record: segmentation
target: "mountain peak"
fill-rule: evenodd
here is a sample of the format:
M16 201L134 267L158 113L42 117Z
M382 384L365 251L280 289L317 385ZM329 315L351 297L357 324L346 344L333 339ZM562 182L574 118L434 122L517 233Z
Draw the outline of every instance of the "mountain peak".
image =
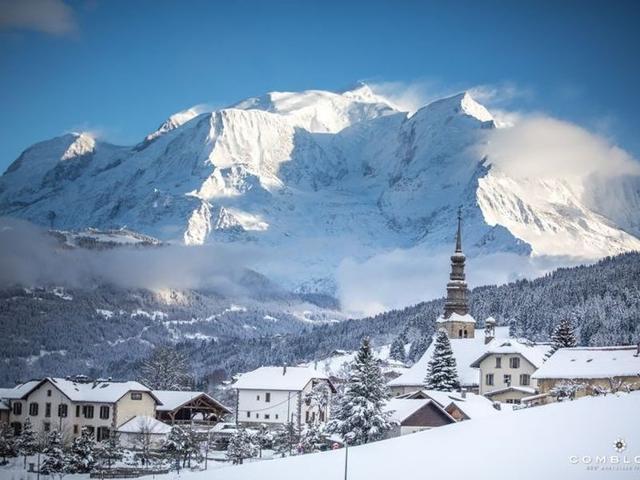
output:
M477 102L469 93L465 91L457 94L434 101L421 109L432 114L437 113L448 117L452 114L460 114L472 117L482 122L490 122L494 120L490 112L482 105Z

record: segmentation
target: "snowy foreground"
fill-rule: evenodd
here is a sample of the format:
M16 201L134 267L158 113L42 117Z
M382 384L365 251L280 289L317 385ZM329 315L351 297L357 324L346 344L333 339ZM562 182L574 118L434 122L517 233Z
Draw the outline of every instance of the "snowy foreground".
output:
M600 398L591 398L517 411L511 414L469 421L349 449L349 480L360 480L403 478L421 478L456 479L460 478L538 480L548 478L576 479L593 478L640 478L640 430L638 426L640 407L640 392ZM190 480L212 478L224 480L241 479L283 480L288 479L323 480L344 478L344 450L327 452L275 460L219 469L214 472L191 473L182 475ZM615 450L614 443L620 438L626 442L626 451L619 453ZM607 456L607 464L595 465L595 456ZM592 464L581 463L585 456L591 457ZM620 463L611 463L613 455ZM630 464L622 464L626 457Z

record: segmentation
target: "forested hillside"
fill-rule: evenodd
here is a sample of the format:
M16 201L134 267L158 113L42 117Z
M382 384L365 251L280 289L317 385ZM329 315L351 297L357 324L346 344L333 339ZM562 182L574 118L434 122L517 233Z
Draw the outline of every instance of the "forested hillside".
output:
M6 384L44 374L64 375L80 373L116 377L135 377L141 360L154 345L171 342L188 355L200 378L211 376L218 379L265 364L291 364L328 357L336 349L354 350L364 336L370 336L376 345L387 344L402 332L413 345L411 355L414 359L423 352L434 330L434 321L443 309L443 298L369 318L338 321L341 317L328 299L290 295L272 291L239 305L213 292L185 291L166 298L146 290L126 290L105 286L89 290L42 289L38 290L13 289L0 292L0 329L8 334L0 336L0 348L5 366L0 375L0 383ZM494 316L500 325L510 325L515 334L537 340L546 340L552 328L561 318L571 317L576 321L580 343L584 345L630 344L640 341L640 253L629 253L603 260L591 266L561 269L536 280L523 280L501 286L484 286L471 290L471 311L480 326L488 315Z

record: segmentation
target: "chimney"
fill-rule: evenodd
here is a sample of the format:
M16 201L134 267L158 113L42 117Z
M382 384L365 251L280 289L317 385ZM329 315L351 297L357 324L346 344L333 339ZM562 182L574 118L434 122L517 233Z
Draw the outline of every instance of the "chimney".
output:
M314 361L314 370L317 371L317 367L318 363L317 361Z
M287 367L286 362L283 367L283 373L282 371L283 376L286 375L287 369Z

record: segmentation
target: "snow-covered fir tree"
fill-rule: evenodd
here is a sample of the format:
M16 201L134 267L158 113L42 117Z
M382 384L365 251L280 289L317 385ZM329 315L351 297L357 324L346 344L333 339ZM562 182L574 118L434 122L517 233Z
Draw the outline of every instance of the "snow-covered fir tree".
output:
M258 457L262 459L262 451L265 449L272 449L273 445L274 436L272 431L264 424L260 424L256 432L253 436L253 440L258 448Z
M273 439L273 449L275 454L282 457L296 453L296 447L299 441L299 433L295 423L293 422L288 422L279 428L275 433Z
M141 368L141 372L140 381L152 389L161 390L187 390L193 387L193 381L190 371L191 369L185 356L174 348L167 346L160 346L155 348L151 354L144 362Z
M327 431L341 436L351 445L359 445L380 439L392 426L389 413L384 410L384 405L390 397L386 382L377 360L373 355L370 344L369 339L365 337L350 368L349 376L342 394L338 400L334 417L327 425Z
M302 453L311 453L320 451L322 446L326 443L326 438L323 433L323 429L321 425L317 423L313 423L306 426L300 437L299 448Z
M62 437L59 431L54 430L49 432L46 439L46 445L44 451L45 457L40 466L40 472L48 475L57 476L61 479L70 469L70 460L63 447Z
M13 435L13 432L9 425L4 424L0 426L0 456L2 459L2 464L6 463L7 457L14 457L17 453L15 438Z
M586 385L580 382L577 382L573 380L566 380L557 384L553 388L549 390L549 394L553 397L560 402L566 400L574 400L577 393L582 390L586 389Z
M256 457L258 453L258 447L251 436L244 427L239 426L235 433L230 438L226 453L226 457L235 465L242 464L245 459Z
M304 400L307 405L311 407L315 407L321 411L325 411L330 402L330 390L328 385L324 382L320 382L312 387L311 391L306 394Z
M425 380L425 388L434 390L447 391L452 391L460 388L456 366L456 363L448 336L444 330L439 330L436 335L434 349L432 357L427 366L427 372Z
M74 473L87 473L91 471L96 464L96 445L93 434L87 427L82 429L80 436L76 437L73 441L69 451L69 470Z
M560 348L575 347L577 344L577 339L575 333L575 323L569 318L564 318L557 324L552 333L551 338L552 346L546 356L548 358Z
M32 424L29 418L27 418L24 423L21 433L15 440L15 445L19 455L24 456L24 467L26 468L27 457L36 453L39 448L39 442L36 434L33 429Z
M395 338L390 347L390 358L402 362L406 361L405 347L405 343L401 334Z

